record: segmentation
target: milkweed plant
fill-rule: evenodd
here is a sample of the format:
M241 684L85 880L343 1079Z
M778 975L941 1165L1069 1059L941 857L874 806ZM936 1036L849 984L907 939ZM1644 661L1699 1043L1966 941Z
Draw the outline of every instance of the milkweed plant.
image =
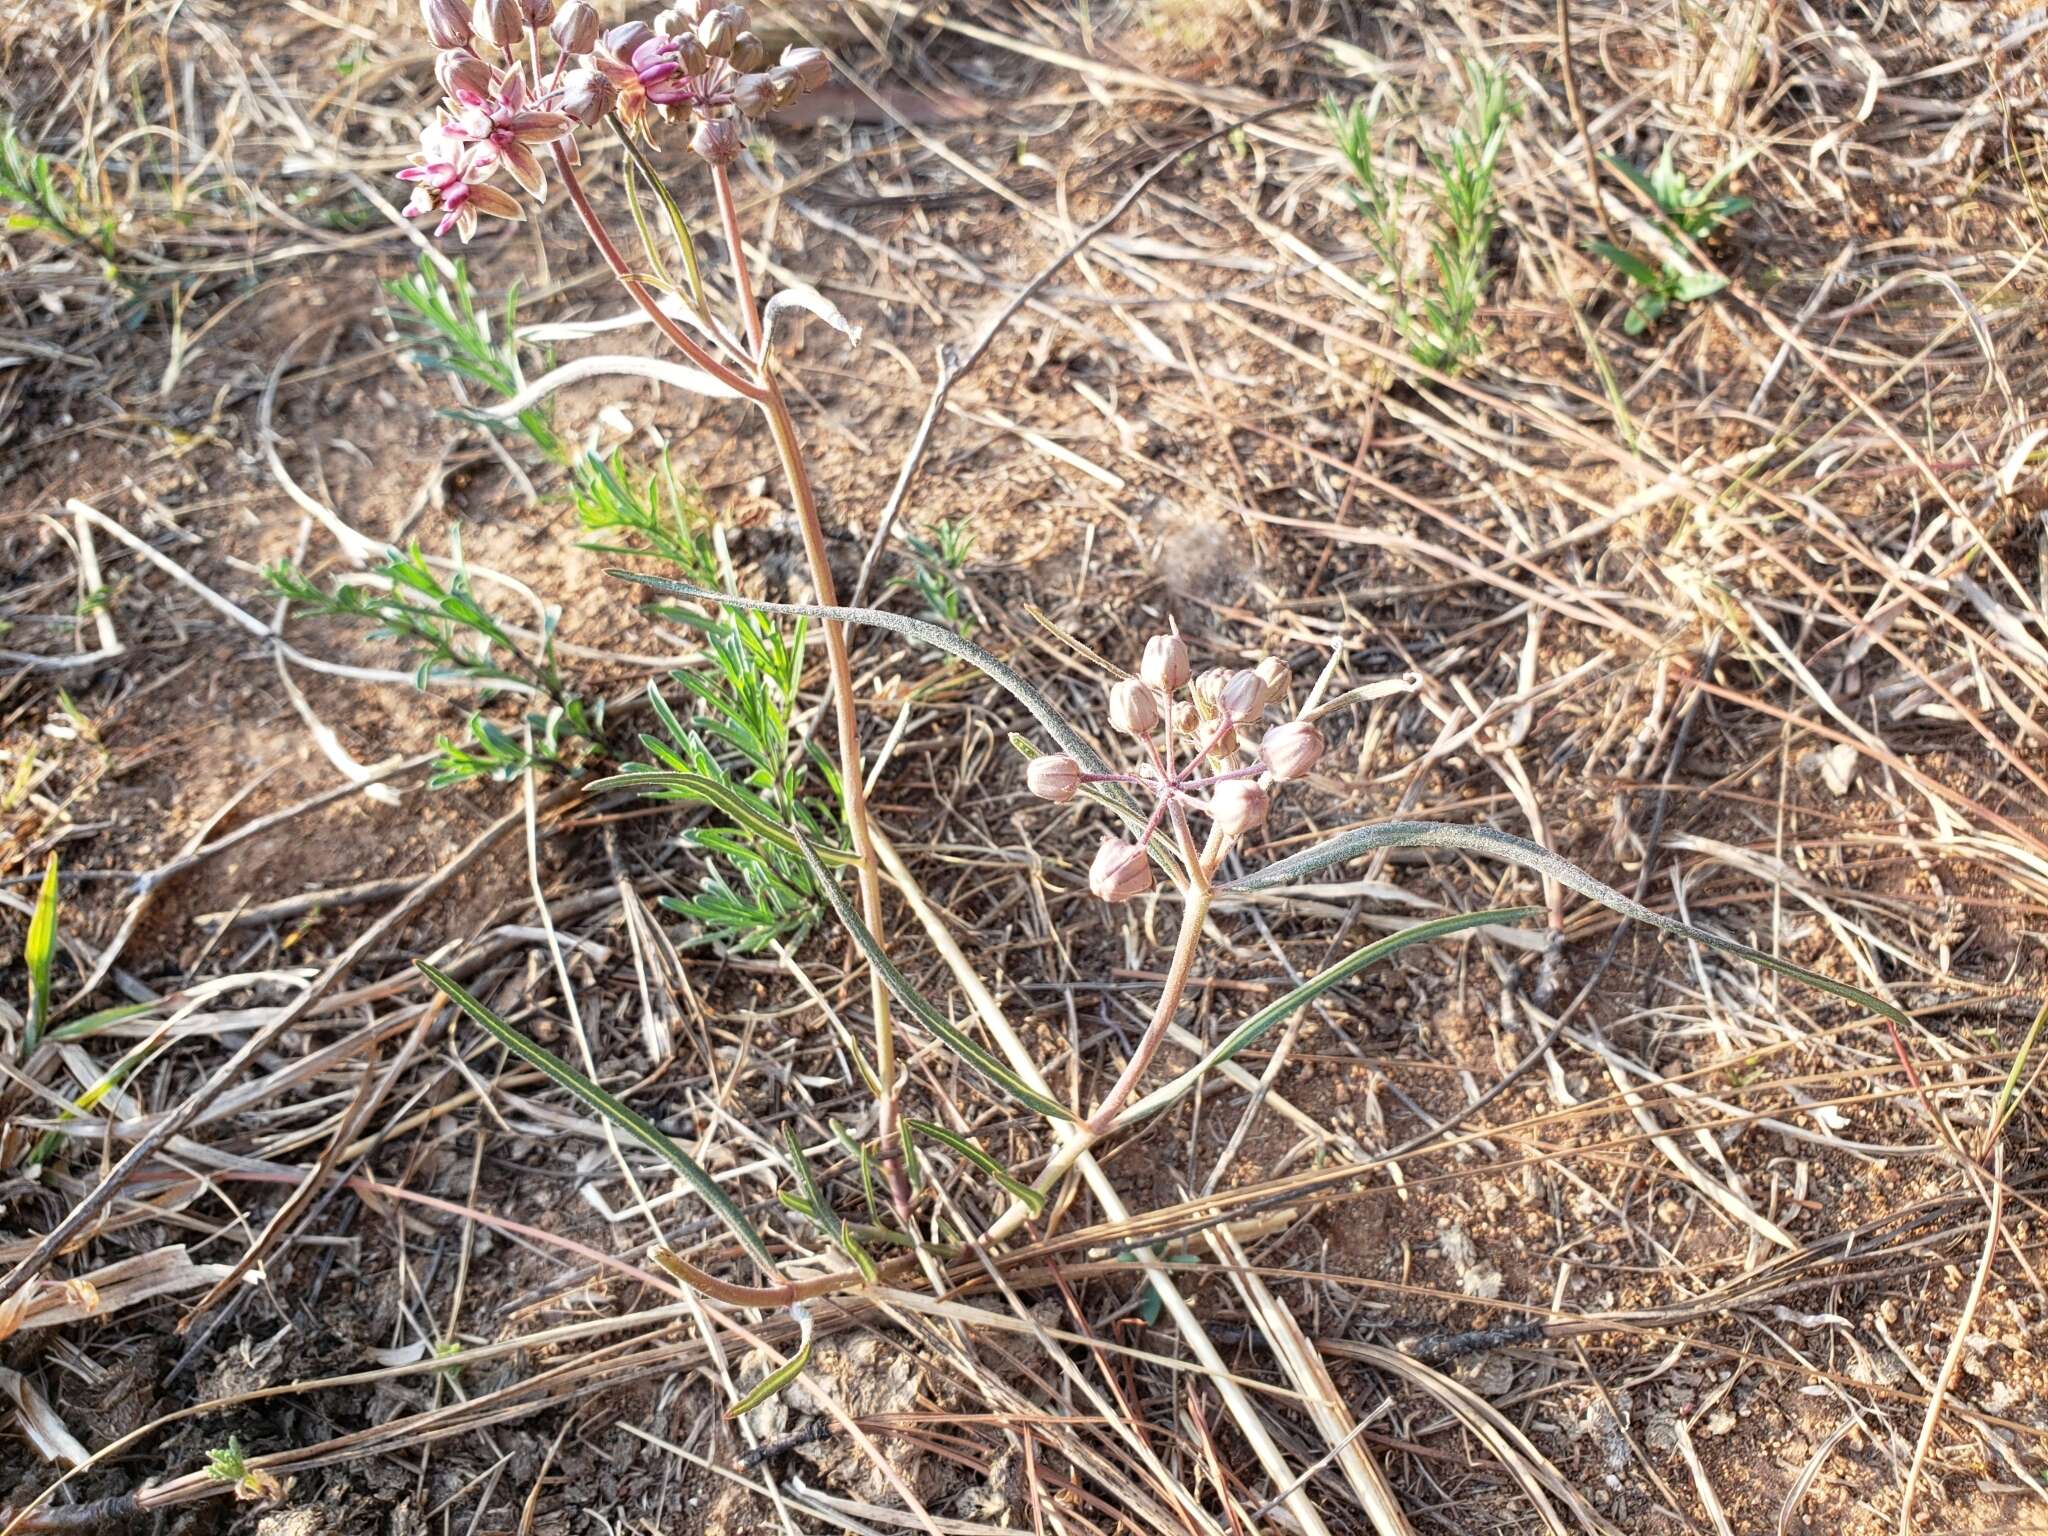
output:
M742 5L695 0L607 30L586 0L421 0L445 99L401 177L413 186L408 212L467 242L487 218L517 220L547 196L551 166L597 258L683 361L700 392L748 402L773 442L804 544L815 603L771 603L633 571L613 574L697 603L819 623L826 652L846 848L822 839L818 820L782 825L753 801L724 806L748 834L806 868L868 965L873 1052L850 1051L874 1100L866 1125L833 1128L867 1195L862 1220L845 1218L793 1135L785 1148L794 1186L779 1197L827 1252L806 1256L793 1237L770 1239L692 1157L642 1114L525 1037L443 971L419 961L422 974L503 1045L666 1161L727 1227L754 1273L738 1281L657 1246L654 1259L697 1292L731 1306L790 1308L800 1327L797 1350L728 1411L739 1415L794 1380L810 1358L810 1300L906 1275L969 1244L999 1244L1037 1214L1089 1147L1167 1110L1226 1062L1327 991L1407 946L1541 914L1535 906L1472 911L1417 924L1353 950L1232 1028L1192 1067L1141 1093L1176 1015L1219 900L1296 883L1385 848L1447 848L1519 866L1638 921L1804 982L1884 1017L1909 1073L1902 1012L1872 995L1641 905L1536 843L1487 827L1397 820L1358 826L1286 857L1241 870L1278 797L1310 780L1327 749L1326 733L1359 694L1300 710L1284 663L1193 671L1187 642L1171 632L1148 640L1134 672L1104 679L1103 707L1089 729L1068 718L1010 664L952 629L888 610L839 606L803 445L784 397L772 346L775 312L794 303L849 331L830 304L810 289L787 289L760 303L748 270L730 169L746 151L747 127L827 84L830 64L818 49L793 45L772 64ZM1023 787L1046 803L1090 802L1105 825L1085 878L1090 893L1112 905L1152 893L1178 901L1177 938L1146 1029L1098 1102L1076 1108L982 1043L894 963L883 927L877 855L869 831L855 694L845 637L848 626L875 626L969 662L1016 699L1044 736L1019 738ZM1031 1179L958 1131L905 1113L896 1032L905 1019L999 1095L1046 1123L1054 1145ZM726 255L728 292L713 292L689 222L647 152L678 140L710 187ZM948 1229L930 1207L934 1152L987 1178L1001 1196L978 1234ZM628 206L647 263L632 265L581 183L585 153L621 153ZM675 798L677 772L650 767L591 785ZM664 225L684 271L672 279L654 232ZM851 869L859 901L842 892L837 872Z

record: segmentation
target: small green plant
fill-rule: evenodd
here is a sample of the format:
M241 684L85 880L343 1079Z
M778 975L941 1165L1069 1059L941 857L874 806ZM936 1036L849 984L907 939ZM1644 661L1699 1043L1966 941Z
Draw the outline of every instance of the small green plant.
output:
M424 329L423 344L412 354L422 366L451 373L495 396L511 399L525 385L516 347L517 289L508 293L503 318L504 336L495 335L489 315L478 308L464 261L456 260L452 277L445 277L423 256L414 275L387 283L387 292L406 308ZM545 407L537 405L516 415L515 425L550 462L566 465L574 457L555 432Z
M910 575L896 578L891 585L915 589L930 617L957 633L971 636L976 626L959 582L976 537L963 523L944 518L933 524L925 535L911 534L905 538L916 560Z
M1422 148L1435 178L1427 193L1427 262L1412 261L1410 236L1415 176L1392 166L1381 136L1378 101L1344 104L1327 97L1323 108L1333 139L1353 175L1349 192L1383 268L1378 287L1390 306L1390 318L1416 360L1428 367L1454 372L1478 353L1483 341L1477 317L1493 275L1489 252L1497 221L1496 168L1515 109L1504 74L1475 59L1465 64L1470 93L1441 155Z
M12 118L0 117L0 203L12 209L0 226L11 232L36 231L96 259L103 277L111 281L122 281L117 263L116 222L111 213L85 211L81 196L68 195L59 185L60 173L77 188L83 186L77 174L31 146Z
M256 1501L281 1497L284 1490L272 1473L250 1467L246 1454L237 1437L231 1435L225 1447L210 1449L207 1454L207 1476L214 1481L231 1485L238 1501Z
M1726 286L1725 278L1697 270L1685 259L1685 243L1703 244L1730 220L1753 206L1748 198L1717 196L1717 190L1747 162L1747 157L1734 161L1700 187L1694 189L1675 167L1673 142L1667 140L1655 166L1648 173L1614 156L1603 157L1610 169L1636 187L1659 211L1659 229L1668 253L1659 259L1603 241L1591 241L1589 249L1613 264L1635 287L1623 329L1630 335L1640 335L1673 308L1712 296Z
M797 826L824 842L837 837L836 817L817 789L836 797L840 788L829 759L815 749L799 751L792 722L798 707L806 628L736 611L708 617L695 607L659 605L656 614L700 635L704 668L676 671L672 682L692 700L685 720L654 687L648 694L662 732L639 738L653 762L627 765L614 784L710 807L725 819L683 834L710 866L695 895L661 900L696 928L689 941L743 954L802 937L823 910L809 870L793 848L762 841L759 825ZM623 456L578 452L556 431L546 410L538 404L508 419L471 412L464 418L523 439L542 459L561 469L589 551L662 561L701 585L719 586L725 573L709 510L666 451L642 471ZM464 264L447 277L423 260L415 273L388 286L391 295L422 329L419 362L455 374L486 396L510 400L526 387L518 355L516 299L508 299L499 325L477 301ZM470 716L468 743L441 742L436 787L482 777L513 778L530 767L565 771L602 740L583 724L602 725L602 712L579 714L562 701L576 699L551 669L557 710L528 717L532 748L482 714ZM461 617L445 612L383 614L373 594L349 599L346 588L324 602L349 601L384 634L419 648L423 667L464 667L439 640L450 623L462 626L476 600L466 590L454 598ZM480 657L465 652L468 680L483 685L537 681L530 676L507 676L488 635ZM942 552L964 560L965 540L949 530Z
M815 880L794 846L760 836L762 825L795 828L814 841L830 841L837 833L831 802L813 790L837 798L837 776L828 758L814 746L800 747L795 720L806 627L801 621L788 631L758 615L732 612L714 621L691 609L662 607L664 616L699 628L710 667L702 672L676 671L671 678L694 705L686 719L678 715L660 689L650 686L648 699L664 734L643 733L639 740L653 762L630 765L606 786L635 788L648 798L704 804L726 813L727 825L699 825L682 833L682 840L705 856L711 870L693 897L662 896L661 905L696 924L698 942L748 954L777 941L797 942L823 910Z
M28 975L28 1011L21 1055L24 1059L33 1054L40 1043L47 1027L51 1008L52 966L56 944L59 897L59 857L53 849L49 854L24 945L24 960Z
M444 580L414 542L406 551L390 551L365 581L347 580L326 591L286 561L265 572L273 589L308 612L368 624L370 639L396 642L413 655L418 688L458 681L490 693L509 690L532 695L549 706L527 716L535 746L530 750L478 713L466 722L476 746L463 747L443 737L433 783L438 787L488 775L506 781L533 767L573 771L575 765L564 749L578 739L600 754L604 749L602 700L592 701L573 689L558 668L554 640L556 613L545 613L539 652L531 655L473 590L455 545L452 574Z

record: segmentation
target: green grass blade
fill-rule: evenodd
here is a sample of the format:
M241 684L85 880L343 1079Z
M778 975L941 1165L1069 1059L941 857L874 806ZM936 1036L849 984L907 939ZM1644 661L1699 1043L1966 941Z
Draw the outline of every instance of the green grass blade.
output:
M1984 1144L1988 1148L1994 1145L2011 1114L2016 1111L2019 1086L2027 1063L2044 1029L2048 1027L2048 1003L2044 1003L2024 1038L1998 1094Z
M166 1047L167 1041L159 1040L144 1041L128 1052L89 1087L59 1117L60 1124L66 1124L91 1111ZM29 1165L39 1165L47 1161L59 1148L64 1138L60 1130L53 1129L44 1133L37 1141L28 1158Z
M515 1029L449 976L423 960L415 960L415 966L438 990L511 1052L580 1099L588 1107L621 1127L666 1162L707 1202L764 1272L779 1283L782 1279L769 1248L749 1220L704 1169L650 1121Z
M1541 845L1485 826L1396 821L1360 827L1219 886L1222 890L1253 891L1286 884L1380 849L1402 847L1451 848L1527 868L1623 916L1742 959L1856 1005L1882 1017L1904 1032L1912 1025L1905 1012L1858 987L1835 980L1649 908L1622 894Z
M801 851L838 919L855 940L892 994L915 1016L923 1028L943 1042L968 1065L1025 1106L1046 1117L1072 1123L1077 1117L1066 1107L1030 1088L998 1059L959 1029L946 1015L924 997L892 961L818 859L808 839L798 837Z
M45 1038L55 1041L70 1042L84 1040L112 1026L159 1010L171 1005L176 998L164 998L155 1000L116 1006L94 1012L46 1032Z
M714 807L757 837L794 856L800 852L796 836L741 793L711 777L693 772L656 771L618 774L589 784L584 792L591 794L615 790L631 790L652 796L700 801ZM858 862L858 854L835 846L820 845L815 848L822 863L848 866Z
M1208 1074L1250 1046L1270 1030L1325 993L1374 964L1412 945L1432 942L1472 928L1516 922L1545 914L1543 907L1514 907L1463 913L1415 924L1360 948L1251 1016L1188 1072L1127 1108L1117 1119L1120 1127L1163 1111L1179 1101Z
M1034 1217L1041 1213L1045 1204L1045 1195L1012 1175L989 1153L967 1138L935 1123L912 1118L905 1121L907 1129L943 1144L978 1168L1011 1195L1026 1205Z
M29 1010L23 1048L24 1056L34 1052L41 1041L50 1012L52 965L56 943L59 896L59 857L53 849L48 856L44 875L25 941L24 959L29 975Z

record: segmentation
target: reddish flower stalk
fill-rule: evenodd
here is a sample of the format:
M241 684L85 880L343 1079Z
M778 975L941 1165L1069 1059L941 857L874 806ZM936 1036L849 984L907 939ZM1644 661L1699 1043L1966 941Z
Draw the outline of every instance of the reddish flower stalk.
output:
M689 362L763 411L797 512L817 600L837 603L824 534L801 443L766 350L764 317L753 290L727 167L745 148L745 123L824 85L830 69L818 50L792 47L772 68L741 7L696 0L658 16L655 26L635 21L601 32L591 6L572 0L560 9L534 0L482 0L467 17L457 0L423 0L424 17L441 54L435 73L450 97L405 178L415 183L412 213L441 212L439 231L473 235L482 214L522 218L518 200L487 182L500 165L535 199L546 194L536 149L546 144L586 233L620 286ZM610 115L629 142L669 122L692 127L690 146L711 168L746 336L744 351L713 324L711 333L745 363L737 368L684 330L641 282L589 200L576 171L575 132ZM839 741L844 816L857 854L864 919L878 938L883 931L879 868L869 833L855 691L843 625L827 623L824 632ZM895 1213L907 1230L913 1226L912 1196L898 1147L897 1068L889 994L877 974L871 977L876 1032L881 1156ZM543 26L550 21L556 67L545 73ZM503 53L501 65L486 62L491 47ZM565 75L570 58L586 61Z

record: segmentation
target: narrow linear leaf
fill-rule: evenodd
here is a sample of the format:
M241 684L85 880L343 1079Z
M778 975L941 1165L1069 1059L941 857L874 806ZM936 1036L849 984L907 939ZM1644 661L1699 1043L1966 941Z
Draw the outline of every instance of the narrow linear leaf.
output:
M725 1418L731 1420L741 1418L785 1389L799 1377L810 1361L813 1350L813 1323L808 1311L799 1305L790 1309L798 1321L801 1330L799 1348L786 1363L772 1372L726 1411Z
M29 974L29 1012L24 1043L24 1055L32 1053L40 1043L50 1013L52 965L56 941L59 898L59 857L53 849L48 856L44 875L25 941L24 958Z
M585 792L591 794L616 790L631 790L648 796L699 801L713 806L756 836L795 856L799 851L797 840L787 828L730 786L708 776L693 772L656 770L615 775L589 784ZM858 863L858 854L835 846L821 844L815 849L822 862L841 866Z
M1908 1032L1912 1023L1901 1009L1856 986L1835 980L1649 908L1609 886L1567 860L1528 839L1482 826L1396 821L1357 828L1221 885L1219 889L1254 891L1288 883L1386 847L1451 848L1527 868L1630 919L1745 960L1866 1009Z
M973 1164L1015 1198L1027 1206L1034 1217L1042 1213L1046 1198L1042 1192L1013 1176L989 1153L967 1138L933 1122L910 1118L905 1124L911 1131L941 1143Z
M656 169L629 137L623 137L629 153L661 200L672 233L683 256L692 297L700 315L705 309L705 296L698 254L688 223L676 201ZM635 206L636 223L640 218L636 199Z
M150 1001L120 1005L97 1011L46 1032L46 1039L65 1042L84 1040L110 1027L173 1005L182 994Z
M661 258L657 244L643 212L637 184L638 175L635 165L629 160L624 169L628 207L652 274L663 289L673 291L675 286Z
M860 1170L865 1201L871 1222L878 1227L884 1225L878 1200L875 1159L867 1146L858 1140L837 1119L828 1122L831 1133L846 1154L855 1161ZM879 1090L864 1062L859 1062L865 1075L869 1076L869 1091L879 1096Z
M884 951L836 883L830 877L808 839L798 835L800 849L836 916L855 940L892 994L917 1017L920 1024L975 1070L1030 1109L1046 1117L1073 1123L1077 1117L1066 1107L1030 1088L988 1051L969 1037L919 992Z
M1512 923L1544 915L1543 907L1514 907L1462 913L1413 925L1361 947L1250 1017L1188 1072L1126 1108L1115 1122L1120 1128L1168 1109L1197 1086L1203 1078L1320 996L1374 964L1412 945L1431 942L1477 927Z
M423 960L415 960L415 967L446 997L509 1050L582 1101L587 1107L613 1121L672 1167L708 1203L762 1270L779 1282L783 1281L768 1246L747 1218L704 1169L650 1121L515 1029L449 976Z
M794 1128L785 1127L785 1140L789 1158L797 1174L804 1193L805 1214L819 1227L826 1237L849 1257L868 1284L875 1284L879 1277L872 1260L861 1246L847 1225L836 1213L821 1187L817 1184L812 1168ZM785 1196L785 1203L795 1208L796 1203Z
M143 1042L128 1052L89 1087L59 1117L60 1124L68 1123L91 1111L166 1047L162 1038ZM28 1158L30 1165L39 1165L47 1161L59 1148L64 1138L61 1131L53 1129L44 1133L37 1141Z

